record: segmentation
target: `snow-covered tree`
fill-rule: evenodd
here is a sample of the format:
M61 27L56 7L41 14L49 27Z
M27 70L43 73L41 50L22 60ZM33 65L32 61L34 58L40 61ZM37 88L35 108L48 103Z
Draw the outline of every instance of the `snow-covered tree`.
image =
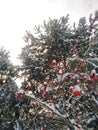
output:
M15 124L13 124L15 119L16 119L16 111L17 107L15 110L15 104L17 104L16 101L17 103L17 98L15 94L16 88L17 87L13 79L15 75L14 76L15 72L14 67L9 58L9 52L7 52L2 46L0 49L0 130L9 130L7 129L13 130L13 127L11 127Z
M98 22L98 13L96 10L95 15L90 15L88 24L85 17L81 18L77 27L74 23L72 28L68 22L69 16L63 17L59 19L50 19L41 26L35 27L35 35L27 31L24 39L26 43L25 47L23 48L20 57L21 61L22 59L23 66L20 67L21 73L22 78L23 76L22 92L18 91L18 96L22 103L21 107L20 105L21 114L19 118L23 119L24 124L23 128L29 129L40 130L88 130L91 128L97 130L98 128L98 78Z

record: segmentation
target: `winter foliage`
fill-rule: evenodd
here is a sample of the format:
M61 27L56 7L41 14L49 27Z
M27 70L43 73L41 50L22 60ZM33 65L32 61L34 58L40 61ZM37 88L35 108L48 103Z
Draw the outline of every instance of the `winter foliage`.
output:
M0 68L1 66L0 74L2 83L0 87L1 90L0 95L2 107L0 107L1 117L1 129L28 130L91 130L98 130L98 12L96 11L94 15L90 15L88 25L85 17L81 18L77 27L74 23L72 28L68 23L69 15L62 17L59 19L50 19L50 17L48 22L44 21L43 25L35 26L35 34L30 33L32 32L27 31L24 37L25 43L26 43L19 57L22 62L22 66L17 66L12 67L5 55L9 54L2 52L2 48L0 54ZM22 79L21 89L17 88L14 82L14 78L18 78L21 77ZM2 77L5 77L5 75L12 80L3 81ZM8 65L4 68L1 67L6 63ZM8 73L2 73L6 71ZM6 111L9 110L9 113Z

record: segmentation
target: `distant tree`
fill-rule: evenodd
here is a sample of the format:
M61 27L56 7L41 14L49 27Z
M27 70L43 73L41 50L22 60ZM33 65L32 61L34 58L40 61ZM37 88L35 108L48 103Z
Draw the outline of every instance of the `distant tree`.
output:
M16 115L16 111L15 106L17 103L17 99L16 94L15 96L17 86L14 80L13 79L15 75L14 74L15 72L14 67L9 58L9 52L7 52L3 47L1 48L0 49L0 130L6 130L10 129L13 130L13 125L11 124L13 124L16 117L15 113Z
M13 76L13 66L9 59L9 52L7 52L2 46L0 49L0 83L1 85L5 83L6 81L7 83L9 79L11 75L12 78Z
M68 23L68 15L59 19L50 19L41 26L35 27L35 35L27 31L24 39L26 43L25 47L22 49L22 53L20 55L20 59L22 60L23 66L20 67L21 73L22 78L23 76L24 81L21 89L24 91L18 94L25 96L22 99L22 105L19 110L23 110L23 114L19 117L24 120L26 128L26 121L28 121L28 129L41 130L56 130L54 129L61 130L85 130L91 128L98 130L98 86L98 55L98 12L96 11L94 16L90 15L88 24L85 17L81 18L77 27L74 23L72 28Z

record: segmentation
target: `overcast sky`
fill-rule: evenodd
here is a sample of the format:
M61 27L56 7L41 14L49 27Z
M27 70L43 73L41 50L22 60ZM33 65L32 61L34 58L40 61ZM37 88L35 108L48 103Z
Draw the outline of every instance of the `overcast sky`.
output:
M42 23L44 19L48 19L49 17L54 18L58 18L62 16L66 16L66 14L69 14L70 22L77 22L78 19L83 16L88 17L90 13L94 13L96 9L97 11L98 9L98 0L0 0L0 46L4 46L7 50L10 50L11 60L15 63L13 64L17 64L18 62L16 59L17 55L21 52L21 47L23 47L25 45L23 39L24 34L25 36L25 30L29 30L32 31L34 26L35 25L42 24Z

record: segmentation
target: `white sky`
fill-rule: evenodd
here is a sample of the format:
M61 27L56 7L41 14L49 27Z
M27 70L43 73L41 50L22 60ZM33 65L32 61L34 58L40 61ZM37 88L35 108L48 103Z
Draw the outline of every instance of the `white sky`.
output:
M54 18L58 18L62 16L66 16L66 14L69 14L70 16L70 22L74 22L78 20L79 18L84 16L88 17L90 13L94 13L95 10L98 10L98 0L0 0L0 46L4 46L7 50L10 50L11 60L12 60L14 64L18 64L18 60L16 58L21 51L21 47L22 47L25 45L23 39L23 38L25 34L25 30L29 30L32 31L34 26L35 25L42 24L43 20L49 18L49 17Z

